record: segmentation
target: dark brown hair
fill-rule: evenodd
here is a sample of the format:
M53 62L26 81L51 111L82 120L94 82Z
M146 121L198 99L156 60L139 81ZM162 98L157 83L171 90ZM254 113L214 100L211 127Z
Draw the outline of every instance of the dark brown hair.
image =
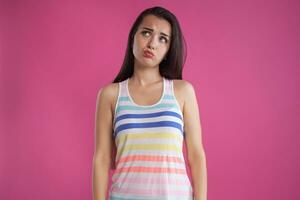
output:
M170 23L171 27L171 40L170 47L167 53L166 59L161 61L159 65L159 71L162 76L169 79L182 79L182 71L186 58L186 45L184 37L181 30L180 25L175 15L166 9L161 7L155 6L157 7L152 7L145 10L141 12L135 21L130 31L128 38L127 47L125 57L121 68L118 74L113 81L113 83L121 82L121 81L125 80L133 75L134 67L134 58L132 46L133 46L134 36L136 33L138 28L145 16L149 15L153 15L159 18L165 19Z

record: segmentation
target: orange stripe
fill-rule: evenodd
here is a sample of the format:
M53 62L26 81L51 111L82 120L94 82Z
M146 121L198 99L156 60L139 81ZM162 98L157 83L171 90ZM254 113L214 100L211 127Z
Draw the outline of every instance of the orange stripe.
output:
M143 167L139 166L141 167L125 167L118 169L115 170L115 173L133 172L138 172L155 173L169 173L182 174L186 174L186 171L183 169L172 168L168 168L150 167Z

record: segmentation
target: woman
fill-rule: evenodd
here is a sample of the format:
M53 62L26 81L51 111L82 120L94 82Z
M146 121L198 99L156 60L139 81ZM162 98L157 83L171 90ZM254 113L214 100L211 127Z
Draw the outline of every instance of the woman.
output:
M129 33L128 44L124 61L121 70L112 83L100 89L97 99L95 127L96 147L93 162L93 190L94 200L105 200L109 177L109 168L113 168L112 184L109 190L109 199L113 200L152 199L173 199L186 200L190 199L207 200L207 185L206 158L202 144L200 120L197 101L193 86L187 81L182 80L182 69L184 62L184 46L182 33L176 17L169 11L161 7L154 7L145 10L138 16ZM188 179L185 162L182 151L182 147L184 141L186 142L188 159L191 168L192 184Z

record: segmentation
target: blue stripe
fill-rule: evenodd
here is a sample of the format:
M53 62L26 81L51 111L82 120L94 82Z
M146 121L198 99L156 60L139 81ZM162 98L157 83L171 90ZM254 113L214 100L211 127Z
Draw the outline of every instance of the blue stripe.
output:
M123 130L133 128L143 128L160 127L174 127L178 129L182 132L183 132L182 127L182 125L176 122L170 121L160 121L158 122L154 122L136 123L131 123L123 124L117 127L114 134L115 134L116 137L118 133Z
M119 121L123 119L134 118L149 118L153 117L168 116L173 116L178 118L182 120L181 114L180 116L178 113L171 111L163 111L161 112L152 113L142 114L126 114L118 116L115 121L115 124Z
M170 100L174 99L174 96L173 95L169 95L165 94L164 99L170 99Z
M119 99L119 101L130 101L129 97L127 96L120 96Z
M128 199L130 198L126 198L116 197L111 196L110 195L109 200L143 200L141 199L134 199L132 198Z

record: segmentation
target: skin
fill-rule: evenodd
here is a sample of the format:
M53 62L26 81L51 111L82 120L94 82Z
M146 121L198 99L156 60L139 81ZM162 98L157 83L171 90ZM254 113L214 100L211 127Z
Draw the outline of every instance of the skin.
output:
M162 77L159 72L159 64L163 59L166 55L169 49L170 45L171 27L169 23L165 20L156 17L152 15L147 15L144 19L140 25L134 37L133 48L133 53L135 58L134 67L134 71L133 75L129 80L129 92L134 100L134 102L140 105L149 105L153 104L159 100L161 96L163 83L162 82ZM153 52L154 56L153 58L147 58L143 55L145 49ZM144 98L145 96L150 97L149 99Z
M161 98L163 84L161 75L159 73L159 64L168 52L170 45L170 38L161 34L171 35L171 25L165 20L152 15L147 15L140 25L134 37L133 49L133 53L135 57L134 66L134 75L129 79L128 86L129 92L135 103L139 105L151 105L157 102ZM206 158L204 149L202 143L202 134L198 106L195 91L191 83L184 80L174 80L174 93L184 117L187 151L188 159L191 169L194 194L194 199L199 200L207 200L207 179ZM110 83L99 90L97 98L95 121L95 140L96 146L93 159L93 190L94 200L105 200L108 183L108 174L111 163L111 149L113 145L113 140L111 140L113 116L118 95L118 83ZM143 49L151 50L156 55L152 58L147 58L143 56ZM142 32L147 30L149 32Z

